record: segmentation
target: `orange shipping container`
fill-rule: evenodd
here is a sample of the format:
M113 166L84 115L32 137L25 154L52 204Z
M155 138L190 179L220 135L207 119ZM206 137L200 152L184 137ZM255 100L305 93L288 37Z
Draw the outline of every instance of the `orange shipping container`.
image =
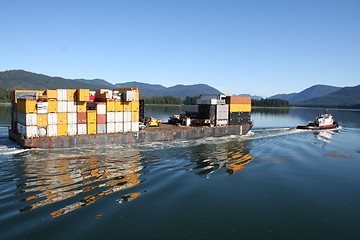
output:
M226 104L251 104L251 97L249 96L227 96L226 99Z
M87 123L87 113L85 112L78 112L77 115L77 122L78 124L82 124Z
M106 124L106 114L97 114L96 117L96 124Z

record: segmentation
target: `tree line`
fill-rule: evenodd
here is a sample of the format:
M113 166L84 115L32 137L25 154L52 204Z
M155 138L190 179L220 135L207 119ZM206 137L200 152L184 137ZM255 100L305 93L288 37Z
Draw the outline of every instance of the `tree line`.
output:
M0 88L0 102L11 102L12 96L12 90L8 90L6 89Z
M290 107L290 103L288 101L280 99L271 99L265 98L267 99L259 99L261 100L252 99L251 104L255 107Z

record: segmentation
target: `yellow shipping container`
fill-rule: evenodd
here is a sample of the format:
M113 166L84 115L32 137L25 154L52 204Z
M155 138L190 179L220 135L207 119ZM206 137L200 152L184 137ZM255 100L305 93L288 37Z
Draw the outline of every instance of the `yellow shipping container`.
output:
M89 101L90 97L90 90L88 89L77 89L76 96L77 94L77 101L82 102L84 102Z
M126 112L131 112L131 102L122 102L123 106L123 111Z
M109 100L109 98L106 102L106 106L107 112L115 112L116 110L116 106L114 105L116 105L114 100Z
M87 123L92 124L96 124L96 115L97 115L95 110L91 110L87 111ZM96 131L96 125L95 127L95 133Z
M42 127L46 127L48 124L48 114L37 114L37 126Z
M58 111L58 104L57 100L48 100L48 112L51 113L57 113Z
M137 111L133 111L132 114L132 122L139 122L139 112Z
M87 108L86 110L87 104L86 102L77 102L77 112L86 112Z
M75 101L76 99L76 89L67 89L67 100L70 101Z
M121 101L115 101L115 111L118 112L123 112L123 102Z
M57 90L51 90L47 89L44 94L46 95L47 99L57 99Z
M135 101L130 103L131 105L131 110L132 112L136 112L139 111L139 102L138 101Z
M87 124L87 133L90 134L96 134L97 130L97 124Z
M251 112L251 104L230 104L229 107L230 105L229 111L232 112Z
M36 107L37 101L34 99L18 99L17 106L17 108L18 112L27 113L35 113L37 112L37 108Z
M57 127L58 132L57 133L58 136L67 136L68 130L68 125L66 124L58 124Z
M68 124L68 113L66 112L64 113L58 113L57 118L58 124L64 124L64 125Z

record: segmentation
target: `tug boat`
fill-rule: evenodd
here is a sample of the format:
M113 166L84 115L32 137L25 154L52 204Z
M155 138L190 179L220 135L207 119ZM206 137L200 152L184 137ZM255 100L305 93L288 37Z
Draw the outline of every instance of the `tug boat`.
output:
M315 120L311 121L309 121L307 125L300 125L295 128L299 129L320 130L331 129L335 129L339 127L338 123L336 122L331 114L327 113L323 114L321 114L317 116Z

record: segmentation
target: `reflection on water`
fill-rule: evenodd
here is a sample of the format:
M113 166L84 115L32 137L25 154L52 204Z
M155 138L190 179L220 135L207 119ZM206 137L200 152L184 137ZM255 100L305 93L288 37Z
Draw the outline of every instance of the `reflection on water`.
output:
M77 209L81 207L90 205L100 198L119 191L133 187L140 183L139 176L139 172L142 168L139 163L141 155L131 152L131 155L126 156L126 153L121 153L121 157L117 157L105 155L96 155L92 154L74 157L58 157L55 159L41 159L37 160L33 155L27 155L24 160L25 181L18 184L18 194L27 195L21 200L30 204L24 208L20 209L21 212L32 210L48 204L51 204L78 196L82 197L79 201L71 203L51 213L51 217L57 217ZM121 202L136 198L141 194L137 193L132 193L119 200Z
M250 151L247 147L246 142L237 141L233 141L223 144L215 145L209 144L205 144L192 148L192 154L195 155L196 165L192 170L197 170L196 174L209 176L209 175L222 168L226 168L226 173L229 175L242 171L245 167L254 157L250 155Z

